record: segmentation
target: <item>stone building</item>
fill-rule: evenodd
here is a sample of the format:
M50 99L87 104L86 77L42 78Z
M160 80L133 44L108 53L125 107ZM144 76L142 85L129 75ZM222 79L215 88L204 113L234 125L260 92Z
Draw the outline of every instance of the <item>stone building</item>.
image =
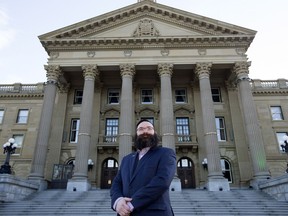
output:
M124 155L133 151L133 140L136 122L143 118L151 120L161 140L161 145L174 149L177 154L177 177L181 180L181 188L199 188L206 187L210 190L228 190L232 187L245 187L254 186L258 181L283 174L286 168L287 156L280 148L288 132L288 81L283 79L272 81L249 80L249 63L246 52L255 37L256 31L159 4L152 0L143 0L128 6L39 36L40 41L49 55L48 63L45 67L48 82L33 85L19 84L0 86L0 140L3 144L9 137L14 137L20 146L11 158L11 163L15 175L46 184L52 188L67 188L67 190L88 190L91 186L99 188L109 188ZM4 160L5 156L0 154L0 160Z

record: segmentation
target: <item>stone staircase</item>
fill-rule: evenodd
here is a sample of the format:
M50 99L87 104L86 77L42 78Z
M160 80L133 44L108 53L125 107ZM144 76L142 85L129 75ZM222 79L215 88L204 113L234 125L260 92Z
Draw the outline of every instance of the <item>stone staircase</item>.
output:
M277 215L281 216L288 215L288 202L283 202L277 201L261 191L250 190L233 190L226 192L222 191L216 192L210 192L206 190L184 190L181 192L171 192L171 201L176 216L203 215L207 216L212 215L243 215L247 216L264 215ZM109 190L99 190L95 189L87 192L71 192L64 190L48 190L36 193L21 201L0 203L0 215L18 216L19 215L31 216L35 215L40 216L65 215L78 216L94 215L99 216L115 216L116 214L110 208L110 203Z

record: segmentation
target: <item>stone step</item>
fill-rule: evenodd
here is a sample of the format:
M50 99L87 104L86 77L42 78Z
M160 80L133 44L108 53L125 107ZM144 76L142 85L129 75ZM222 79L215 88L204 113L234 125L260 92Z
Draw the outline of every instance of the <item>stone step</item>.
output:
M211 192L204 190L184 190L181 192L171 192L171 202L176 216L201 215L205 216L220 215L243 215L247 216L258 215L288 215L288 209L287 202L280 202L275 200L269 196L259 191L249 190L237 190L226 192ZM7 215L11 216L15 215L41 215L45 216L54 215L78 215L84 216L88 215L109 216L115 216L115 214L110 207L110 201L109 190L93 190L85 192L69 192L65 190L48 190L46 191L38 192L21 201L6 203L0 203L0 215Z

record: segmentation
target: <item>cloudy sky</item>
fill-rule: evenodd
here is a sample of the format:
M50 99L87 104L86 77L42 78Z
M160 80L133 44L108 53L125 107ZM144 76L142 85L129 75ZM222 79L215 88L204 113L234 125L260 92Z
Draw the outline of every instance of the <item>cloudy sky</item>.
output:
M49 32L102 14L137 2L137 0L108 0L102 1L98 0L51 0L47 1L33 0L0 0L0 84L12 84L18 82L28 84L46 81L46 72L43 67L47 62L48 57L44 49L39 42L38 36ZM157 3L163 4L193 13L247 28L258 31L255 38L247 53L249 58L252 63L249 76L253 79L270 80L275 80L279 78L283 78L288 79L288 69L287 65L288 57L288 0L180 0L157 0Z

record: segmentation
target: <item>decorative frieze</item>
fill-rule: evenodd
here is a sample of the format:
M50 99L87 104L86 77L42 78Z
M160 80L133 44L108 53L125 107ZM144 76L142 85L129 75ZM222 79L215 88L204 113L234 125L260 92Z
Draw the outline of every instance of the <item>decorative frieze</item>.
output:
M93 58L95 56L96 52L94 51L89 51L88 50L87 55L89 58Z

